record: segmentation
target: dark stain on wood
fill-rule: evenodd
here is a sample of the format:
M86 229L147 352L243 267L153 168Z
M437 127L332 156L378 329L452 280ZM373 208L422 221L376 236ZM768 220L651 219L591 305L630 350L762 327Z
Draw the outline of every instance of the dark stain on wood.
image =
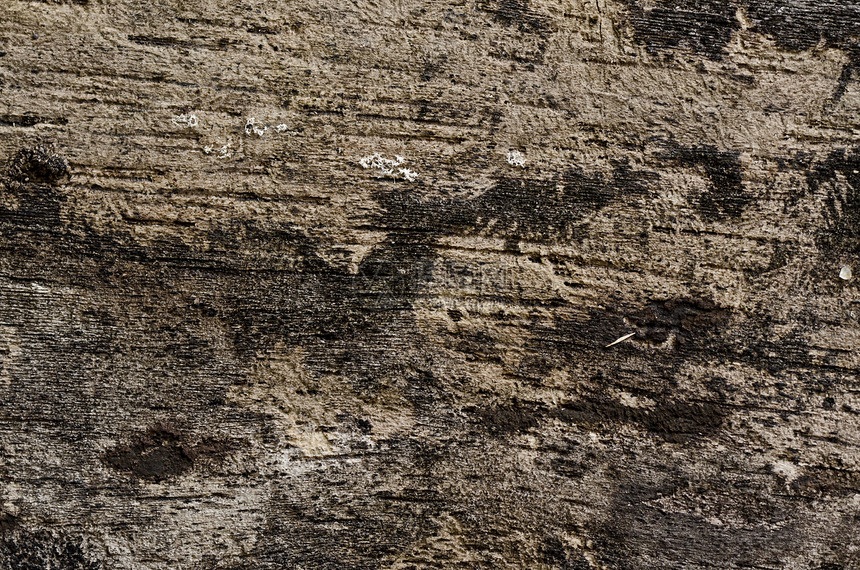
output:
M127 445L117 447L104 454L104 462L113 469L130 472L138 478L153 481L161 481L182 474L192 468L194 463L194 453L190 447L176 430L160 425L156 425Z
M720 219L739 216L754 198L744 191L742 166L739 159L740 153L731 151L721 151L712 146L706 145L691 147L685 147L677 145L669 145L668 149L660 155L662 159L687 167L700 170L709 182L708 189L697 197L700 212L708 220Z
M7 164L4 174L7 186L12 183L43 185L56 185L67 178L69 174L69 167L66 159L45 145L39 145L34 147L19 150Z
M33 531L15 531L0 537L0 560L8 570L51 570L57 568L72 570L100 570L105 567L102 561L87 552L82 537L61 532L57 532L41 529Z
M683 298L650 303L647 307L629 317L631 322L639 327L636 338L659 344L667 341L670 335L676 335L681 337L682 342L702 342L718 332L728 324L731 313L729 309L719 307L712 300Z
M525 432L532 428L537 426L541 413L534 406L514 401L509 404L500 405L496 404L481 408L476 411L476 415L489 433L497 437L504 437Z
M733 34L741 26L735 17L736 6L732 3L716 0L690 0L679 2L660 0L654 3L646 3L639 0L625 0L636 41L646 46L649 52L655 55L662 55L672 58L678 52L686 51L714 60L722 60L726 46Z
M549 19L530 8L529 0L480 0L479 5L481 9L492 14L496 21L506 26L514 27L527 34L536 34L546 39L552 32L552 27Z
M633 169L626 162L618 162L609 175L589 174L578 168L571 168L549 179L500 177L493 186L477 198L452 200L421 200L407 192L390 192L380 195L378 199L385 209L378 223L380 227L421 232L430 235L485 235L519 239L552 240L577 239L577 229L584 218L616 201L634 200L647 194L650 187L658 178L654 172Z
M684 443L696 438L710 436L717 432L722 424L725 414L718 406L710 404L692 404L684 402L662 402L652 409L631 407L607 400L596 399L591 401L571 402L560 407L556 414L559 419L593 428L608 429L619 422L634 424L649 433L657 436L669 443Z
M832 254L860 254L860 149L838 149L830 152L825 160L807 172L807 184L811 192L824 192L826 226L817 232L818 244L823 250Z

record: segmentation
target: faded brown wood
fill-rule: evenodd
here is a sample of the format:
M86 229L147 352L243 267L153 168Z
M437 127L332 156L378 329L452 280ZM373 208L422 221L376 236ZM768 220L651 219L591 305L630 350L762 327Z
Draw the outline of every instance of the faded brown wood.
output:
M860 86L860 8L853 2L790 0L514 0L334 2L131 0L40 3L4 0L0 16L0 568L244 569L259 568L773 568L845 570L860 567L860 337L857 275L860 270Z

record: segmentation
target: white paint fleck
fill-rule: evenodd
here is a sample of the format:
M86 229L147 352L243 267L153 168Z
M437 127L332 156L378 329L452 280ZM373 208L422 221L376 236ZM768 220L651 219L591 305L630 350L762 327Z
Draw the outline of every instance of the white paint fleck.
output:
M395 155L394 159L385 158L377 152L375 154L361 158L358 163L365 169L377 169L382 175L396 178L401 177L410 182L415 181L418 177L418 173L408 168L401 167L406 160L403 156Z
M252 117L246 119L245 132L247 136L255 135L262 138L270 128L279 133L287 132L288 128L288 125L284 123L280 123L276 125L270 125L258 123L256 118Z
M259 137L262 137L267 131L269 127L265 126L261 127L257 125L255 118L251 117L246 120L245 131L248 136L255 134Z
M507 161L510 165L522 168L524 168L526 160L524 155L520 151L516 150L510 150L507 154Z
M852 280L853 274L851 267L846 265L840 268L839 277L844 280Z
M778 460L773 463L772 469L774 473L782 477L789 483L796 479L799 475L798 467L788 461Z
M184 114L184 113L177 116L172 116L172 123L177 126L183 126L189 128L196 128L199 124L198 117L194 114Z
M222 159L228 158L233 155L229 150L233 144L229 142L219 148L217 158ZM211 155L216 150L211 146L208 145L203 147L202 152L207 155Z

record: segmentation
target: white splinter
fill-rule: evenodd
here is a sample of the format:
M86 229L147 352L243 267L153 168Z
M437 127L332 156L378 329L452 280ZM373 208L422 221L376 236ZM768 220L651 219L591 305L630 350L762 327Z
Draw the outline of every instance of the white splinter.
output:
M635 332L624 335L606 346L606 348L608 348L612 346L622 342L632 337L636 334Z

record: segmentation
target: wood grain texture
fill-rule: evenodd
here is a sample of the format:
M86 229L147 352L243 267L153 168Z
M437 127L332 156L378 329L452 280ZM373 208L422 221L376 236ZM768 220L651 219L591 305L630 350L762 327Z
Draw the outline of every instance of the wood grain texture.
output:
M577 569L860 569L860 293L844 267L860 272L860 5L845 0L346 0L90 0L35 2L3 0L0 17L0 567L9 569L552 568Z

